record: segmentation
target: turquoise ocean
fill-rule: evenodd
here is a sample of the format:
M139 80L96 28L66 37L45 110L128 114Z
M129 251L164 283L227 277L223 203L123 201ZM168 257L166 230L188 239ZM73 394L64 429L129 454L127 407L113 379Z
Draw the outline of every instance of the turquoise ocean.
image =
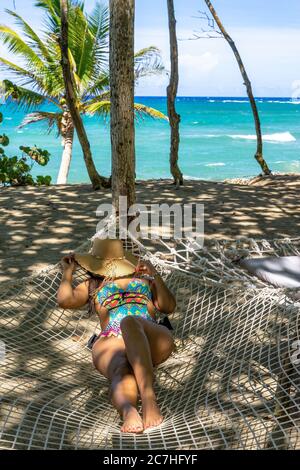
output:
M254 158L256 144L253 118L247 98L179 97L177 101L177 110L181 117L180 166L185 177L191 179L222 180L228 178L255 176L261 171ZM260 113L264 138L264 155L271 169L278 172L300 172L300 106L288 98L256 98ZM11 143L7 150L8 155L16 154L20 145L31 146L36 145L51 152L50 162L45 168L34 165L33 174L51 175L54 184L59 170L62 149L60 138L54 130L49 135L45 124L31 124L22 129L18 128L26 113L17 109L13 104L0 105L0 110L5 117L0 129L0 134L5 133L10 137ZM166 178L170 177L168 160L169 156L169 126L167 121L145 118L136 122L136 169L138 179ZM92 148L93 155L98 171L105 176L109 175L111 165L109 123L98 117L85 116L84 120ZM80 147L76 138L68 183L84 183L89 181L86 171ZM166 97L136 97L136 101L155 108L166 113ZM54 109L50 105L42 109L50 110Z

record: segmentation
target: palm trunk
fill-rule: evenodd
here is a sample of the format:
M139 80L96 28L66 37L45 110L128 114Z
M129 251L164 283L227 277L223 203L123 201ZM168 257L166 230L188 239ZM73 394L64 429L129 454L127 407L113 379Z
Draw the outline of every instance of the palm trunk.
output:
M74 127L71 115L68 111L64 111L61 123L61 134L62 134L64 150L63 151L61 163L57 180L57 185L63 184L67 184L67 181L71 162L74 137Z
M180 120L180 115L177 114L175 105L178 88L179 77L178 68L178 48L176 32L176 21L175 17L174 4L173 0L167 0L168 10L169 31L170 45L170 51L171 69L170 82L167 88L167 94L168 114L171 131L170 163L170 170L174 180L174 184L178 187L183 184L183 176L178 165L178 156L180 140L179 130Z
M68 48L68 0L60 0L61 12L61 42L62 66L66 92L66 99L78 137L80 143L82 148L85 163L90 180L94 189L99 189L109 185L109 180L99 175L94 164L91 151L90 145L83 123L78 107L73 76L69 59Z
M110 118L111 138L112 160L112 188L113 204L118 212L119 207L119 196L127 196L127 201L128 207L135 203L135 138L134 115L134 24L135 0L110 0L110 34L109 38L110 44L110 83L111 105Z
M268 166L263 156L263 147L261 127L259 115L256 103L253 95L252 86L250 80L246 71L242 60L237 48L234 42L224 27L213 6L210 0L204 0L218 26L222 34L230 46L234 54L236 59L246 87L248 97L250 102L255 124L256 133L257 137L257 149L255 157L262 170L265 175L270 175L271 171Z

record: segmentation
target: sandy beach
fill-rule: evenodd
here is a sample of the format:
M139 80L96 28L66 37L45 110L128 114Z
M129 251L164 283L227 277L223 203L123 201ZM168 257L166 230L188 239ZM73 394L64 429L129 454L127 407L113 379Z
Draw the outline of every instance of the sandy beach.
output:
M0 281L11 280L26 276L50 264L55 264L63 254L70 252L95 233L97 221L96 210L100 203L111 201L111 194L108 190L94 192L89 185L69 185L65 186L35 187L15 187L1 188L0 195L1 212L0 217L0 273ZM230 182L188 181L177 191L168 180L155 180L141 181L136 185L138 202L146 204L157 203L203 203L205 207L205 236L211 238L223 238L230 239L242 237L265 238L299 237L300 221L299 199L300 193L300 174L280 175L246 184L240 180L239 184Z

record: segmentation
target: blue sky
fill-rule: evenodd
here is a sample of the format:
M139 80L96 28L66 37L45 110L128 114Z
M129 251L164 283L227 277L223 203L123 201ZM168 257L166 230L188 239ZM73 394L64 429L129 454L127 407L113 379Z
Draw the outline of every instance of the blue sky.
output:
M225 26L231 34L239 48L251 79L256 96L291 96L295 85L300 79L300 0L289 0L285 2L279 0L214 0L214 5ZM231 51L223 39L203 39L196 41L189 40L194 32L206 26L204 22L196 18L199 10L205 11L206 7L203 0L175 0L179 46L180 83L179 88L179 96L245 96L245 92L239 72ZM166 0L136 0L136 49L151 45L155 45L160 48L165 66L169 68L169 54ZM166 75L144 80L138 84L136 95L164 95L168 80ZM38 30L41 19L39 10L34 7L34 0L15 0L17 11ZM10 18L2 11L6 8L13 8L13 0L1 0L0 9L1 23L12 25ZM95 0L86 0L86 7L89 11L95 5ZM0 55L9 56L4 47L0 44Z

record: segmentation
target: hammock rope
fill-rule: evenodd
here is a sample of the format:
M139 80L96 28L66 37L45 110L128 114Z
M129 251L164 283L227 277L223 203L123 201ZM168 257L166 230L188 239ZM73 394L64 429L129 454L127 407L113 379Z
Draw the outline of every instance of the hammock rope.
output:
M242 257L291 255L300 254L300 239L292 240L257 241L246 239L233 242L219 241L207 243L203 249L191 240L156 241L150 248L132 237L124 242L126 248L152 262L176 295L177 309L171 317L177 349L168 360L156 368L155 386L159 404L166 420L158 427L140 435L120 433L120 417L109 402L108 381L94 369L87 343L90 336L99 330L97 317L88 317L87 309L63 310L56 306L56 292L60 283L61 273L59 266L51 266L36 275L2 286L0 293L0 308L1 340L5 338L6 354L0 365L1 380L0 389L0 447L4 449L291 449L300 448L299 422L300 400L299 365L296 359L299 342L299 303L293 300L293 289L275 289L246 273L233 261ZM74 275L76 283L86 278L86 274L79 268ZM87 241L79 249L87 249L91 242Z

